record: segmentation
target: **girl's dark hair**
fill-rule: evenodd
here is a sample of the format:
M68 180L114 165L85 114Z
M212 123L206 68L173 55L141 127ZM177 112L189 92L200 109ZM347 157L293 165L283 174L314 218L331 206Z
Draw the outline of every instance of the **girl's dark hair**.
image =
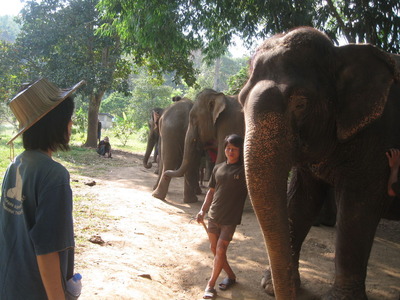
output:
M73 97L69 96L31 127L23 133L23 145L26 150L39 150L46 151L50 150L55 153L58 150L66 151L70 149L69 147L68 124L72 117L74 109L74 104Z
M226 137L224 140L224 150L229 142L231 144L233 145L238 148L239 148L239 162L242 163L243 163L243 151L244 139L240 136L236 134L232 134L227 136Z

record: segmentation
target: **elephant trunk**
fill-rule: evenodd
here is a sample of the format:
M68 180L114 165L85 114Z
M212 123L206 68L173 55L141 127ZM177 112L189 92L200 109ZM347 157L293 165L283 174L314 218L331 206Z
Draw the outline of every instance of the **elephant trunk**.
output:
M152 152L154 147L158 141L158 139L155 133L151 131L149 136L148 138L146 150L143 160L143 166L148 169L149 169L152 167L152 163L148 161Z
M269 113L269 115L258 119L252 116L246 116L245 150L244 154L246 175L249 195L263 234L268 253L276 300L282 299L287 300L296 298L296 287L293 274L294 274L290 241L289 224L287 209L287 180L291 165L292 148L289 130L287 125L281 116L277 113ZM269 128L261 131L260 128Z
M181 165L177 170L168 170L164 172L164 176L175 177L180 177L184 176L190 165L196 157L196 148L197 144L196 139L193 128L190 124L185 137L185 138L183 154L183 157Z

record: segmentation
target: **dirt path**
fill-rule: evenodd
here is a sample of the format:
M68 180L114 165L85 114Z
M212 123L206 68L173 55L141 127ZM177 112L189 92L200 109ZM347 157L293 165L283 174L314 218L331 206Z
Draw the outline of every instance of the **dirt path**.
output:
M95 176L87 177L72 175L75 196L89 195L85 210L89 210L98 224L83 224L76 223L77 239L76 271L83 275L83 291L80 299L142 299L146 300L173 299L200 299L211 272L212 256L208 247L206 232L202 226L191 220L200 209L204 195L199 196L199 202L192 204L182 204L182 179L173 179L166 202L151 197L152 187L156 180L154 169L146 170L141 163L142 155L117 152L108 164L117 165ZM237 275L238 283L230 290L218 293L217 299L274 299L265 294L260 287L261 274L267 263L267 258L259 227L251 206L247 202L242 223L238 228L228 253L230 261ZM367 291L370 299L399 299L400 289L400 229L399 222L383 221L379 227L368 268ZM304 245L301 260L301 270L303 285L308 292L304 299L319 299L312 295L321 295L327 291L332 281L334 270L334 242L335 229L327 227L313 227ZM103 240L104 244L98 244L87 241L94 234L89 230L89 226L98 227L97 238ZM90 187L83 183L95 181L96 185ZM94 155L94 162L103 160Z

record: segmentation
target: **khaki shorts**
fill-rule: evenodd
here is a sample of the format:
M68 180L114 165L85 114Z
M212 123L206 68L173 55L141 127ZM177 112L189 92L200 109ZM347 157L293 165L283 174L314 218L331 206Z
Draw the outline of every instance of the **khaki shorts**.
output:
M236 228L237 225L222 225L215 222L211 219L209 219L208 224L208 232L211 233L216 234L219 238L220 239L230 242L232 239L235 232Z

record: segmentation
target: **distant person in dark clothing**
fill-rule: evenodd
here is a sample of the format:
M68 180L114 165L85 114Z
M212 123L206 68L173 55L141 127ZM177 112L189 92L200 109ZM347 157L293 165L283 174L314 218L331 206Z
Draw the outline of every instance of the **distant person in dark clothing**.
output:
M103 157L109 158L113 157L111 155L111 146L109 142L109 138L106 136L98 145L97 150L96 150L99 155Z
M101 136L102 124L100 120L98 120L97 133L97 137L99 144L101 140Z

